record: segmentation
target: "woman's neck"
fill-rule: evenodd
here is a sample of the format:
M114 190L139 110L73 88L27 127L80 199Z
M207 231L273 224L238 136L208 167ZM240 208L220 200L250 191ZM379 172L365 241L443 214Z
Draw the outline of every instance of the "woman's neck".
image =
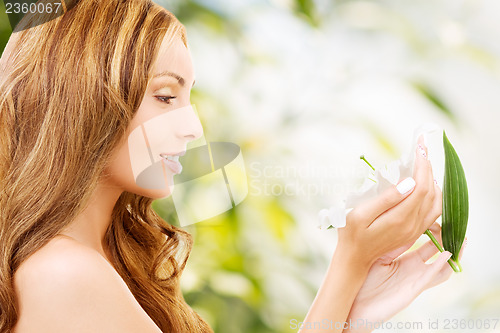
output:
M72 238L77 241L96 250L105 258L109 261L108 254L105 249L104 238L107 229L111 222L112 212L117 201L123 191L121 188L101 182L96 188L86 208L66 227L59 233Z

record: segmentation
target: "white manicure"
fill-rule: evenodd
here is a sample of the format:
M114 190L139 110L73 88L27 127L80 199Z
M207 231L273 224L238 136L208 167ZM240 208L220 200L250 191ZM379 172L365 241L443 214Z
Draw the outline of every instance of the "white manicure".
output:
M411 177L408 177L398 184L396 188L401 194L405 194L412 190L415 186L416 184L415 180Z

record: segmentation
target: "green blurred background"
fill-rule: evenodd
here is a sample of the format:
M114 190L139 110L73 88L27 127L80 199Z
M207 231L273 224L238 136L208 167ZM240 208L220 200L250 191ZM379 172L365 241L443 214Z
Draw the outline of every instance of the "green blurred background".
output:
M498 130L500 122L500 38L499 2L491 0L382 1L312 0L227 0L155 1L174 13L186 27L196 72L196 85L191 96L201 118L207 140L235 142L242 148L248 175L249 195L242 204L218 217L185 227L195 237L195 245L184 274L182 285L186 299L211 325L215 332L246 333L292 332L290 319L303 320L320 284L336 244L336 230L317 230L317 212L356 187L367 170L358 158L362 153L374 164L380 165L398 158L408 150L414 129L421 123L433 122L445 129L462 160L469 184L470 212L467 249L462 260L464 271L443 284L426 292L391 321L427 322L438 319L478 320L500 318L500 267L497 260L500 225L496 207L500 201L498 170L500 164ZM172 224L179 224L171 200L155 201L155 209ZM436 178L442 183L442 155L438 141L429 143ZM12 33L3 7L0 22L0 52ZM492 332L477 328L458 330L454 332Z

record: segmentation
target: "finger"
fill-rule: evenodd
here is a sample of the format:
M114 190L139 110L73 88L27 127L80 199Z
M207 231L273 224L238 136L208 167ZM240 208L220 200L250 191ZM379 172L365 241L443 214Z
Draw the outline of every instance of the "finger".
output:
M466 236L459 252L458 259L460 261L462 257L464 250L467 245L467 238Z
M453 271L453 269L449 266L451 265L444 265L443 267L430 287L434 286L443 282L447 280L452 275ZM436 235L436 239L437 238L437 234L441 235L440 229L442 228L436 222L431 228L435 229L430 231L432 232ZM459 260L461 260L463 253L464 250L467 245L467 238L465 238L465 240L459 254ZM439 237L438 241L442 244L441 239ZM435 232L437 228L439 228L439 232Z
M416 152L415 167L413 174L413 177L416 183L415 188L408 198L397 207L406 212L412 213L415 209L419 209L422 205L422 201L425 197L429 189L428 184L429 184L428 179L429 175L428 168L430 164L427 159L427 154L425 146L423 146L423 139L422 135L419 139L420 148L417 144Z
M434 222L429 228L429 229L434 236L438 243L442 246L443 246L442 242L442 238L441 227L438 222Z
M453 274L453 270L449 265L445 265L441 270L436 279L434 284L432 286L443 282L447 280ZM459 260L461 260L463 253L463 252L467 245L467 238L465 238L465 240L459 254Z
M444 275L440 274L443 272L447 272L447 270L452 271L451 267L447 263L452 254L447 251L443 251L433 263L428 266L425 272L422 277L419 281L420 290L423 290L439 283Z
M427 160L427 153L425 145L424 146L423 136L421 135L418 140L418 144L415 152L416 156L415 163L414 161L415 167L413 174L413 178L416 184L414 185L411 193L409 193L408 198L392 209L389 214L394 216L403 217L413 216L414 214L419 212L423 200L428 191L428 183L427 179L429 175L427 169L429 164ZM407 180L406 179L400 183L400 184Z
M441 225L439 223L435 222L428 228L435 236L439 236L440 238L441 232Z
M449 271L445 269L443 269L443 271L440 276L441 276L442 281L440 282L447 280L452 274L452 270ZM460 262L463 254L463 252L467 245L467 238L465 238L465 240L460 250L459 255L459 259L458 259ZM455 263L453 263L456 268L458 268L458 267L455 260Z
M443 201L441 188L437 184L433 184L434 186L435 195L434 198L434 206L432 212L436 215L433 215L433 220L435 221L442 213L442 203Z
M433 234L440 245L443 246L441 230L441 227L436 221L429 229L431 232ZM466 249L467 243L467 237L465 237L464 242L460 250L459 255L459 260L460 262L462 257L465 247Z
M433 201L433 205L429 212L428 212L426 217L423 220L423 225L422 229L424 230L429 229L442 214L442 193L439 187L440 186L438 186L434 184L435 190L435 196ZM440 235L440 229L438 232L439 232Z
M425 217L421 220L422 222L422 226L426 225L427 223L432 224L435 220L430 221L425 218L434 207L434 202L436 195L436 191L431 163L430 163L428 155L428 149L424 143L423 136L420 136L417 147L417 154L422 154L426 161L425 165L426 165L425 169L427 174L425 180L421 180L426 182L425 187L427 190L423 199L420 206L419 212L420 216Z
M415 243L411 242L407 244L388 253L381 257L380 258L381 263L387 265L391 263L402 254L408 250L408 249Z
M415 151L416 156L414 164L415 166L413 174L414 179L417 183L417 186L421 186L425 188L428 184L429 168L429 163L427 159L427 149L423 143L423 138L421 135L418 140L418 143L416 149L416 153Z
M453 270L450 266L449 264L445 264L441 269L434 279L428 286L429 288L437 285L449 279L452 274L453 274Z
M413 178L409 177L402 181L397 186L393 186L386 190L378 196L355 208L350 212L351 218L364 220L366 225L368 226L379 216L402 201L411 194L415 185Z
M467 245L467 237L465 237L464 242L460 250L459 255L459 260L461 260L463 253Z
M428 149L426 145L425 146L425 142L424 135L422 134L418 136L417 142L417 146L418 146L425 152L425 156L427 160L428 158Z
M416 250L415 250L424 263L426 262L439 251L432 241L431 241L426 242L426 243Z
M429 160L427 169L428 173L427 178L429 191L428 195L432 198L435 198L436 192L435 194L436 189L436 185L434 181L434 178L432 165ZM428 155L427 158L428 160Z
M433 169L429 159L428 148L425 144L423 138L423 136L422 135L419 139L419 141L417 147L424 150L425 155L428 162L428 174L429 188L431 188L432 189L435 184L434 182Z
M432 167L432 166L429 160L428 148L425 144L425 142L423 134L418 137L417 144L417 154L421 154L428 162L428 166L427 170L428 174L429 188L432 188L434 180L433 176Z
M427 229L441 214L442 210L442 194L439 186L435 183L431 164L429 161L428 170L428 176L427 178L429 191L427 193L421 205L420 209L419 214L425 218L421 219L422 223L421 225L423 230Z
M417 226L419 233L421 233L427 229L431 225L432 225L441 214L441 210L442 198L436 196L436 186L432 180L430 188L425 195L420 203L420 206L418 212L418 216L419 226Z

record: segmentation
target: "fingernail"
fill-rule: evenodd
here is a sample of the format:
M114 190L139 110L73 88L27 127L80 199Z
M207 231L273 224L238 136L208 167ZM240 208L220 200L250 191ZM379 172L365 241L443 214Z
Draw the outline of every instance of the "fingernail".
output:
M448 253L446 255L446 260L448 260L452 257L452 253L451 253L447 251Z
M415 180L411 177L408 177L398 184L396 187L400 194L405 194L412 190L415 186L416 184Z
M421 144L418 144L417 149L419 152L424 158L425 159L427 159L427 154L424 148Z

